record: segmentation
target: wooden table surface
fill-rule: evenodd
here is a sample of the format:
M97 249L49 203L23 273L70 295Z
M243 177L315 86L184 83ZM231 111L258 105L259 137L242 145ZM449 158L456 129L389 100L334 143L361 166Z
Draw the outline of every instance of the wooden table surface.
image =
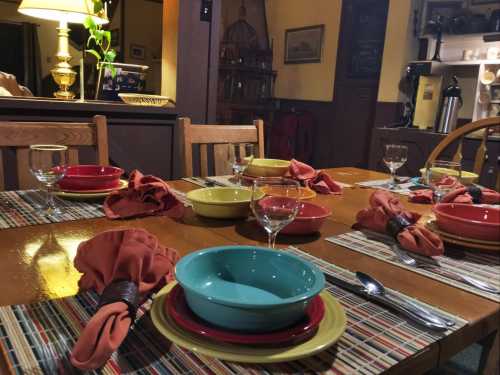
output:
M183 255L198 249L214 246L236 244L267 245L265 234L251 221L213 220L197 217L189 209L184 218L178 222L165 217L152 217L122 221L118 220L97 219L31 226L0 231L0 284L2 288L0 295L0 305L22 304L77 294L77 282L80 276L73 266L73 262L78 244L105 230L120 228L140 227L146 229L158 237L162 244L176 248ZM470 324L396 366L390 371L397 373L411 370L412 375L437 366L469 345L488 336L490 341L495 337L500 321L500 309L499 304L440 282L325 241L325 237L349 231L357 212L368 205L368 199L373 190L356 187L344 189L342 196L319 195L312 201L331 208L333 214L322 229L321 235L302 237L278 237L277 245L292 245L347 269L369 273L390 287L469 320ZM353 168L338 168L326 170L335 180L347 183L388 177L384 174ZM423 214L430 213L430 205L419 205L408 203L406 197L401 196L405 206ZM198 187L182 180L169 183L177 189L186 192ZM493 373L498 357L498 348L492 350L487 364Z

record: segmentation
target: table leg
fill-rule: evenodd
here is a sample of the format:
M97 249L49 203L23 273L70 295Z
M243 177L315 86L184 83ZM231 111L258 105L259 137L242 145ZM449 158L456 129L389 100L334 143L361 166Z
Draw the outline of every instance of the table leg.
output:
M478 373L488 375L496 375L500 374L500 331L498 330L487 336L487 337L480 341L480 343L483 347L479 365L479 369Z

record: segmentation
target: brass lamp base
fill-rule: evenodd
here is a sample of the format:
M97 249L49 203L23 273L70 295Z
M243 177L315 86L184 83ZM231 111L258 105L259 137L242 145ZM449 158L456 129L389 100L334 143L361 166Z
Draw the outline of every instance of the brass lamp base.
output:
M66 100L73 99L76 95L68 89L74 84L76 77L76 73L72 68L69 62L71 60L71 56L69 53L68 39L70 31L65 21L61 21L58 30L59 43L58 44L58 51L56 55L58 62L54 68L50 71L55 82L59 85L59 90L53 94L56 98Z

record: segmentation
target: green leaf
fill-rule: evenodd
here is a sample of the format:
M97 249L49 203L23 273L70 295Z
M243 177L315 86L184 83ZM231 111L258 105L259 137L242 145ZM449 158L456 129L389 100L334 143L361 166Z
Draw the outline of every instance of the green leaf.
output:
M101 59L101 58L100 54L96 51L92 49L88 49L84 51L88 53L89 53L95 56L98 61L102 60Z
M86 29L94 29L96 25L92 17L88 16L84 19L84 23L83 24Z
M96 39L94 35L90 35L87 41L87 47L89 47L92 40L94 40L95 42Z
M96 41L99 45L101 44L104 36L104 31L99 29L96 29L94 32L94 34Z
M111 72L112 78L116 78L115 77L117 73L116 67L112 65L109 65Z
M98 0L94 0L94 13L98 13L103 9L103 5L102 1Z
M103 33L105 39L106 39L108 47L111 43L111 32L106 30L104 30Z
M114 61L116 57L116 51L114 50L110 50L106 52L104 56L105 61L110 62L114 62Z

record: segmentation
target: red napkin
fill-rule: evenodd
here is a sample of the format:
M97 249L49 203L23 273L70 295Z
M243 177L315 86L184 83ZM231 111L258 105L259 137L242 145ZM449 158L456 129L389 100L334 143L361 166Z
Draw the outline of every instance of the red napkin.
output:
M342 194L342 187L332 179L329 175L322 171L317 171L310 166L294 159L292 159L290 164L289 171L290 176L304 184L304 185L321 194Z
M93 238L80 244L74 262L75 266L83 275L79 282L80 290L95 289L100 295L107 285L115 281L125 280L133 282L137 285L140 296L140 303L144 302L150 294L162 288L166 283L174 278L174 266L179 258L177 251L173 249L163 247L155 236L142 229L110 230L99 234ZM129 313L127 304L123 302L116 302L102 306L86 325L71 353L71 363L76 367L84 370L95 369L104 365L112 354L121 344L127 335L132 321Z
M139 216L158 215L165 215L176 218L182 217L184 210L184 206L175 196L170 190L168 184L159 178L150 175L144 176L139 170L134 170L131 174L129 180L128 189L112 192L106 199L104 203L104 212L109 219L128 218Z
M445 195L441 201L441 203L462 203L471 204L475 203L488 204L500 204L500 193L490 189L485 188L481 189L480 198L478 202L474 202L474 198L470 193L467 187L461 187L452 191Z
M406 211L397 197L388 191L376 190L370 198L370 207L363 210L357 213L355 227L363 227L377 232L386 233L386 228L389 220L400 216L411 224L397 234L397 240L401 246L407 250L427 256L433 256L442 255L444 251L444 247L440 237L424 227L416 223L421 216L417 213Z

